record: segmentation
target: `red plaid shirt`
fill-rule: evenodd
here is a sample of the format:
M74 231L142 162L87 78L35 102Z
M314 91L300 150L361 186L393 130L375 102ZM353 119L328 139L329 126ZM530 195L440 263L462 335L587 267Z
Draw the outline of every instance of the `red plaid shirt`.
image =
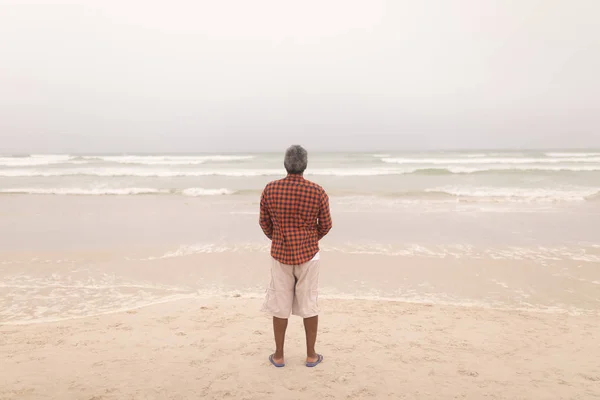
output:
M319 251L319 241L328 233L332 226L328 196L322 187L305 179L301 176L289 174L286 178L269 183L262 193L260 205L260 226L267 237L272 240L271 255L278 261L287 265L301 265L311 260Z

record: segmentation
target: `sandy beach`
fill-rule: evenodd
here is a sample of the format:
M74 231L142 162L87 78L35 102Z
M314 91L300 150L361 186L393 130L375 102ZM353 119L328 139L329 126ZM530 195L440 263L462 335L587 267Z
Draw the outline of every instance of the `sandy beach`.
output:
M77 194L5 193L0 199L0 399L227 399L484 399L600 399L600 294L600 238L597 233L600 217L597 200L560 200L578 193L555 192L556 199L548 202L547 192L517 191L499 200L500 191L487 191L497 197L478 200L435 194L365 196L343 194L355 179L331 178L339 193L330 198L335 228L321 243L320 299L322 310L317 348L326 358L315 370L304 367L304 333L300 319L293 319L288 330L286 368L276 369L267 361L274 348L270 318L259 311L269 278L269 243L258 227L257 193L246 193L244 184L257 189L269 176L253 182L238 178L223 185L240 191L235 194L184 195L193 182L148 177L149 181L122 185L179 187L164 194L119 194L121 189L95 189ZM390 177L371 185L399 184ZM20 178L34 185L38 177ZM72 178L58 177L60 185Z
M600 0L282 1L0 0L0 89L0 400L398 400L600 400Z
M311 370L303 365L303 332L300 319L293 319L288 330L286 368L275 369L266 360L272 349L269 319L258 312L261 300L240 298L212 298L176 301L126 312L54 323L0 327L0 356L3 361L0 388L0 399L224 399L311 399L315 398L344 399L600 399L600 369L598 362L599 318L410 304L395 302L322 300L324 310L318 349L325 355L325 363Z

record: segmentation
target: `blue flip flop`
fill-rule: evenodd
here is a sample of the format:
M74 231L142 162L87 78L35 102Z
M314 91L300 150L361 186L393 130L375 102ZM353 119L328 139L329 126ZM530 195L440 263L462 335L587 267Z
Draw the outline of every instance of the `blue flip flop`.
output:
M274 361L274 354L273 354L269 356L269 360L271 363L273 365L278 368L281 368L285 366L285 363L279 364Z
M318 358L317 361L313 362L308 362L306 363L306 367L312 368L316 366L322 362L324 358L322 355L318 354L317 353Z

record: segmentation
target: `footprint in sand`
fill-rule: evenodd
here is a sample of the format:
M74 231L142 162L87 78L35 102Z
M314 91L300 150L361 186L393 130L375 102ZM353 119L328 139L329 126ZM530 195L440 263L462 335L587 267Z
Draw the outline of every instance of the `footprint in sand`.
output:
M594 382L600 382L600 375L594 375L596 376L585 374L580 374L580 376L586 380Z
M479 376L478 372L474 371L472 371L468 370L462 369L457 372L460 374L466 376L474 377L478 377Z

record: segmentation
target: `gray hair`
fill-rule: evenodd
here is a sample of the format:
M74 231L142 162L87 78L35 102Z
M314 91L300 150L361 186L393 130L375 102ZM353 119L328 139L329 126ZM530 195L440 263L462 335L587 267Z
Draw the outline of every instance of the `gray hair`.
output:
M301 146L297 145L293 145L287 149L285 155L284 164L285 168L289 174L294 174L298 175L303 174L307 167L308 161L307 151Z

